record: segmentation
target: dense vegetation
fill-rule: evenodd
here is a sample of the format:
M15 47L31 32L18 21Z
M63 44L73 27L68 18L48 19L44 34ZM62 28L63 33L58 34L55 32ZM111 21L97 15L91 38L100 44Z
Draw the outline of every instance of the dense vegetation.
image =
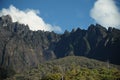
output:
M70 56L68 57L56 60L46 62L42 64L38 65L38 67L34 68L28 68L31 70L28 70L22 73L18 73L13 76L13 77L6 79L7 80L119 80L120 78L120 73L119 66L114 66L116 65L109 64L109 62L102 62L91 59L86 58L84 57L80 57Z

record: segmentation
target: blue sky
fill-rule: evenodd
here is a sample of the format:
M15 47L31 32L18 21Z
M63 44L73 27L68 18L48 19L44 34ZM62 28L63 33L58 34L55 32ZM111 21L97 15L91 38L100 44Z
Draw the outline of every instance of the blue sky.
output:
M91 19L90 12L94 5L96 1L97 0L0 0L0 10L2 10L4 8L9 8L10 5L12 5L21 10L25 10L29 8L30 9L39 10L40 14L38 14L45 22L52 25L56 25L60 27L62 30L63 31L67 29L67 30L71 31L71 29L79 27L83 29L87 29L90 24L95 24L96 22L92 17ZM119 0L116 1L118 1L117 4L118 9L120 8L119 5ZM98 13L99 15L99 12Z

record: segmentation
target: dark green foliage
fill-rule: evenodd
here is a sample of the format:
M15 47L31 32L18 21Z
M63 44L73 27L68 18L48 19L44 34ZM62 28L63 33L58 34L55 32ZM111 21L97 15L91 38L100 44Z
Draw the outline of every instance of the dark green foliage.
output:
M21 79L25 80L29 79L30 80L119 80L120 78L120 73L119 66L114 66L116 65L109 64L109 68L107 62L102 62L91 59L86 58L82 57L69 56L69 57L64 58L56 60L46 62L42 64L38 65L38 67L37 68L33 68L29 71L27 71L23 73L16 74L14 77L15 80L21 80ZM11 78L7 79L9 80Z
M5 78L11 77L16 74L14 70L13 69L0 67L0 80L3 79L7 79Z

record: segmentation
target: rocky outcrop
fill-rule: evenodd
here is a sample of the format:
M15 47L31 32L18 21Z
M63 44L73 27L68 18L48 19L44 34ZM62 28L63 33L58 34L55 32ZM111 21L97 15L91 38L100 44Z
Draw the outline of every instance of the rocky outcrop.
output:
M72 32L65 34L62 35L62 37L57 44L55 51L54 51L58 58L62 57L66 57L64 56L71 54L70 51L71 51L75 54L73 55L80 56L84 56L100 60L105 61L109 61L114 64L120 64L119 60L120 54L120 30L113 28L108 28L108 30L100 25L98 24L94 25L90 25L88 28L88 30L82 30L79 28L76 30L72 30ZM66 35L68 36L65 36Z
M20 24L17 22L13 23L11 18L8 14L7 16L2 16L0 19L0 66L5 67L10 67L19 71L23 70L31 66L33 67L38 65L40 63L46 61L44 60L48 60L56 58L53 50L54 50L56 43L60 38L60 35L57 34L53 32L35 31L30 31L27 25L21 24Z
M11 18L8 14L7 16L4 16L0 17L0 67L6 67L4 68L10 67L18 71L18 72L24 69L37 66L39 64L47 60L48 60L65 57L66 56L84 56L96 59L105 61L109 60L112 63L116 64L120 64L119 59L120 61L120 30L113 28L110 27L108 30L100 25L98 24L89 26L88 30L83 30L79 28L75 30L74 28L71 32L70 32L66 30L64 33L65 34L57 34L53 32L39 31L31 31L28 26L23 24L18 24L20 23L16 22L13 23Z

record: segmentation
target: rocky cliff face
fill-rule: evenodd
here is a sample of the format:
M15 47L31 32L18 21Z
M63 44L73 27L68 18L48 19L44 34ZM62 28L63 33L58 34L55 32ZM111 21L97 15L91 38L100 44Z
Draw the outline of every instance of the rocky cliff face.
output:
M73 32L68 33L64 33L62 36L62 37L59 42L58 42L56 47L55 52L57 56L58 57L62 57L67 56L72 54L70 53L72 52L73 54L72 55L83 56L84 56L100 60L107 61L109 60L111 63L118 64L120 64L119 60L120 54L120 30L113 28L110 27L108 30L100 25L98 24L94 25L90 25L88 29L89 30L82 30L78 28L75 32L73 29ZM64 46L62 45L63 43L64 45Z
M37 31L31 31L28 26L23 24L19 24L18 22L13 23L11 18L8 14L7 16L4 16L0 17L0 66L3 67L10 67L19 71L23 69L27 68L31 66L33 67L47 60L49 60L63 57L68 56L74 56L72 55L80 56L84 56L101 60L105 61L109 60L112 63L116 64L120 64L120 40L120 30L113 28L109 28L108 30L100 25L98 24L89 26L88 30L82 30L79 28L75 30L73 29L71 32L65 31L65 33L60 35L53 32Z
M12 67L13 69L17 69L19 71L30 66L35 66L44 61L47 60L56 58L56 57L53 50L54 50L56 43L59 41L60 37L61 36L53 32L35 31L30 31L27 25L16 23L18 22L13 23L11 17L7 15L8 16L2 16L0 19L0 66L5 67Z

